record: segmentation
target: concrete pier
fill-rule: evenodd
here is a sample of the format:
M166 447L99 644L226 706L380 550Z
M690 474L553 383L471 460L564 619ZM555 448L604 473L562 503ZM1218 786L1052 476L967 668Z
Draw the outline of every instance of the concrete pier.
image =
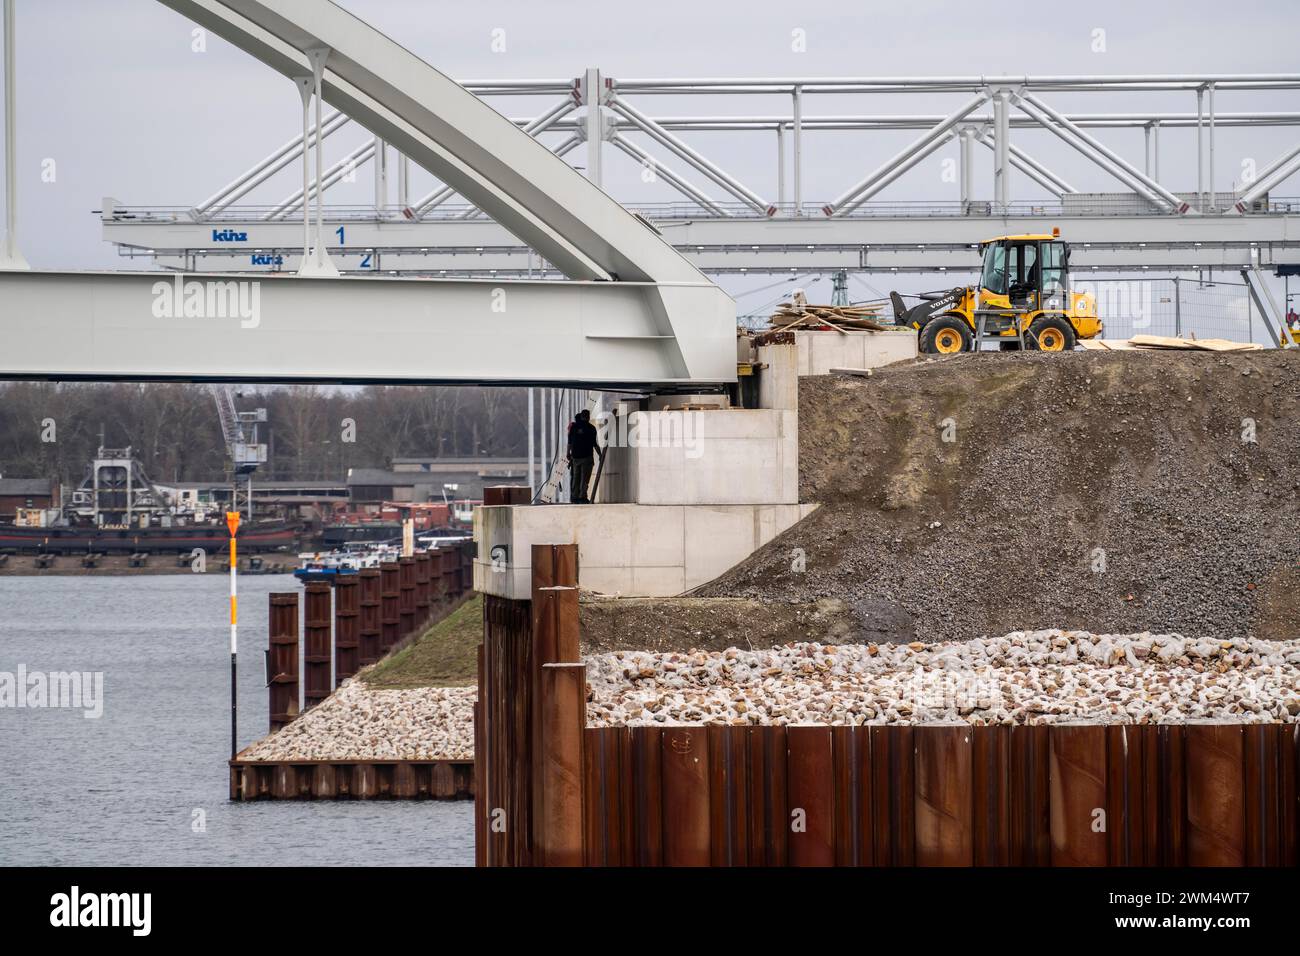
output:
M909 332L788 331L740 339L739 350L758 376L756 408L730 408L725 396L659 396L637 404L624 402L612 409L603 424L602 441L608 448L594 504L580 506L488 505L475 510L474 589L514 601L528 598L533 544L577 544L584 588L620 596L661 597L681 594L718 577L800 521L818 506L799 497L798 377L828 373L831 368L871 368L916 357L916 336Z

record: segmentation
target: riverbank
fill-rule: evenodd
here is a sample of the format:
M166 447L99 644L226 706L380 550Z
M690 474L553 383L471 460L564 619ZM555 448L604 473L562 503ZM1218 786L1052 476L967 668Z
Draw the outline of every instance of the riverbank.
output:
M149 555L141 566L132 566L132 557L128 555L105 555L96 557L92 566L87 566L82 555L50 555L14 554L0 555L0 576L17 577L75 577L126 576L130 577L216 573L228 573L227 555L223 551L206 554L201 564L189 555ZM240 575L289 574L298 565L293 555L271 554L259 557L261 568L254 569L247 558L240 559L239 570ZM49 562L47 566L41 567L41 558Z

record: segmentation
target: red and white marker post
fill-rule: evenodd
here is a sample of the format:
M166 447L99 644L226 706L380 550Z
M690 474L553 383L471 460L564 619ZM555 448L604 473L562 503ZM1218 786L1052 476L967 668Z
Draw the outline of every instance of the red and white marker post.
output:
M237 564L237 542L236 537L240 522L240 514L236 512L226 512L226 521L230 536L230 560L229 569L230 591L230 659L231 699L231 759L237 755Z

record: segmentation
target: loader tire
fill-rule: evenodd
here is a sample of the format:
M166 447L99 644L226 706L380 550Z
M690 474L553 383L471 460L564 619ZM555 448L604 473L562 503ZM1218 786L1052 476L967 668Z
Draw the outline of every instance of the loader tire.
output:
M1026 347L1034 350L1052 352L1071 352L1076 346L1076 337L1073 327L1064 317L1055 316L1043 316L1034 321L1028 330Z
M971 350L972 336L969 327L962 319L952 316L939 316L926 323L919 332L919 348L921 352L932 354L954 354Z

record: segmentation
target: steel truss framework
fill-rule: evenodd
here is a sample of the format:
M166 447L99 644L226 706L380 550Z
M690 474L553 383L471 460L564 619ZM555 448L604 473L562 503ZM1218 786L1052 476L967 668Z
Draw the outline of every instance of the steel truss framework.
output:
M35 272L11 266L0 274L0 377L71 379L582 383L615 387L691 387L735 380L734 302L643 222L482 101L390 39L327 0L160 0L275 69L296 85L303 105L300 277L263 282L210 274L168 279L148 274ZM564 273L568 282L512 282L341 279L325 244L323 141L330 122L322 114L325 103L350 116L454 189ZM6 128L12 133L15 97L11 69L6 82ZM316 142L314 229L308 143ZM6 0L6 45L12 50L11 0ZM8 162L7 186L13 195L13 163Z
M1101 270L1218 268L1296 260L1300 233L1300 200L1277 200L1268 194L1300 169L1300 143L1285 151L1232 193L1212 192L1218 128L1300 127L1300 112L1219 110L1215 93L1231 92L1238 103L1249 93L1300 89L1300 74L1240 75L705 79L614 79L591 67L578 78L468 82L465 87L482 98L533 96L547 104L532 115L511 121L561 157L586 142L587 176L601 184L607 145L648 169L682 195L682 202L632 206L700 269L711 274L845 268L869 272L932 272L972 269L971 245L993 233L1042 230L1048 220L1080 246L1076 266ZM344 271L445 276L541 276L559 273L544 257L517 241L447 183L413 199L405 156L397 155L397 196L389 189L390 149L380 137L365 141L301 188L270 207L239 206L238 201L303 154L301 135L194 208L128 207L105 201L103 234L127 256L149 256L166 269L216 268L249 272L297 270L300 258L286 228L296 212L368 163L374 170L375 203L367 208L326 207L330 253ZM829 131L915 130L909 145L828 202L804 198L805 134ZM766 197L683 139L681 133L767 131L775 138L776 194ZM877 194L954 139L961 146L956 198L930 203L880 203ZM1046 130L1114 178L1117 193L1085 194L1011 138L1013 131ZM853 94L953 94L961 103L947 115L808 113L807 103ZM1050 103L1060 93L1160 92L1195 100L1194 112L1061 112ZM657 96L685 94L752 102L755 95L789 97L790 112L659 116L647 103ZM1160 182L1161 130L1190 128L1197 130L1196 191L1176 194ZM1140 164L1130 162L1098 137L1107 129L1143 129L1145 148ZM973 156L977 145L994 153L992 200L977 200ZM1052 199L1031 201L1013 199L1013 173L1043 188ZM322 140L350 123L337 112L322 121Z

